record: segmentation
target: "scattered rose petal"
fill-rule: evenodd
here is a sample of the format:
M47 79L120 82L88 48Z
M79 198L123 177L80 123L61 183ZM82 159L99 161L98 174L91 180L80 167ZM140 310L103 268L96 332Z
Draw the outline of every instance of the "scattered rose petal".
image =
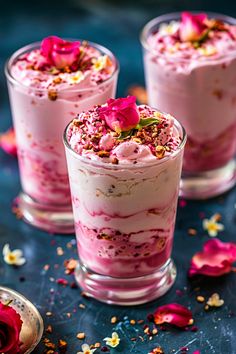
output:
M209 219L203 219L203 229L206 230L207 230L209 236L214 237L216 237L217 236L219 231L223 231L224 229L224 225L220 223L216 222L219 220L219 214L215 214Z
M117 332L113 332L112 335L112 337L107 337L102 340L106 341L106 345L110 346L110 347L114 348L118 346L120 342L120 340L119 336Z
M22 327L22 323L23 323L20 316L15 310L15 309L8 305L0 302L0 352L3 353L19 353L20 347L20 332Z
M65 260L64 263L65 270L65 274L73 274L78 263L79 262L75 259L68 259L70 260Z
M220 299L220 297L218 293L214 293L214 295L213 293L209 299L208 298L207 305L209 305L211 307L220 307L224 304L224 300L222 299Z
M203 251L196 253L192 258L190 267L189 272L189 276L193 276L197 274L201 274L209 276L219 276L228 273L233 269L232 265L236 260L236 244L232 243L224 243L217 239L213 239L206 242L203 247Z
M9 130L4 133L0 134L0 147L7 153L13 156L17 156L17 151L16 144L15 133L13 128L10 128Z
M174 325L178 327L184 327L190 324L192 324L192 313L190 310L183 306L179 304L175 303L171 304L167 305L161 306L155 311L154 316L154 322L157 324L169 323Z
M88 344L84 343L81 347L82 351L76 353L79 354L93 354L95 352L97 348L91 349L90 350L90 346Z
M100 114L102 114L108 126L113 130L119 133L123 131L128 131L135 127L140 122L140 118L136 103L136 97L132 96L125 97L127 98L110 99L107 101L107 105L100 108Z
M207 28L205 22L207 19L207 15L203 13L195 14L194 14L187 12L183 12L181 15L181 21L179 31L179 35L182 42L191 41L196 41L200 39L204 32Z
M21 266L24 264L25 264L26 260L23 256L23 252L19 249L16 249L12 251L10 249L9 244L5 244L3 248L3 253L4 261L8 264L10 265Z
M41 47L41 52L46 61L47 64L54 66L59 69L62 69L66 67L70 67L77 63L79 58L80 52L80 41L70 42L62 39L56 36L50 36L42 40Z
M56 282L58 282L56 283L60 285L67 286L68 285L68 281L66 279L62 278L58 278Z

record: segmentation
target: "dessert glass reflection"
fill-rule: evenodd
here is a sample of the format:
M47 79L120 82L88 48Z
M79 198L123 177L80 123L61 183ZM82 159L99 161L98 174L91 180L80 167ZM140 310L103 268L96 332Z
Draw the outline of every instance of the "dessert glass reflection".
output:
M181 189L181 194L186 197L200 199L218 195L235 185L236 175L235 153L236 149L236 20L227 16L216 14L193 14L185 12L165 15L158 17L151 21L145 26L141 36L141 41L143 46L145 75L149 104L162 110L174 115L184 126L188 135L184 156Z
M73 232L74 228L68 176L64 148L61 138L65 127L75 114L88 109L95 104L102 104L110 97L115 97L118 72L118 64L113 54L108 50L100 45L83 41L68 42L57 37L53 36L44 39L41 43L35 43L22 48L12 55L6 65L6 72L12 113L16 135L22 192L19 196L18 203L24 218L28 223L50 232L67 233Z
M80 114L66 128L64 138L71 191L79 258L79 265L76 271L76 279L83 290L89 295L107 303L127 305L144 303L162 295L169 289L175 280L176 270L171 256L183 152L186 138L183 128L173 117L146 106L136 106L135 97L131 96L126 98L112 99L102 106L96 106L91 110Z

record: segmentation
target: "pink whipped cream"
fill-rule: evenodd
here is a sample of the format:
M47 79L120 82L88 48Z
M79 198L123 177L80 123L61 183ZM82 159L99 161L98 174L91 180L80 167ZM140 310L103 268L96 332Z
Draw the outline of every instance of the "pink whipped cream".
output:
M219 60L226 55L235 54L236 48L236 26L232 25L227 25L228 30L212 30L206 38L201 42L181 41L179 37L180 21L172 21L169 23L165 23L161 24L158 30L150 35L147 40L147 44L152 50L160 55L161 53L160 61L166 62L170 65L172 62L176 67L176 70L181 72L187 68L192 69L196 66L200 66L204 62L209 59L214 60ZM176 60L180 63L176 65Z
M157 123L138 130L133 129L129 135L125 137L119 136L119 133L111 130L107 125L100 113L100 106L96 106L90 111L80 113L77 118L72 121L67 130L67 139L72 149L80 155L88 158L92 160L99 160L106 163L119 164L119 163L130 164L144 163L161 159L169 155L179 147L181 141L181 137L174 127L174 120L171 115L162 113L142 104L138 109L139 114L142 119L157 118Z
M78 70L74 71L71 70L67 67L63 69L59 69L51 65L42 65L44 59L40 49L36 49L26 53L17 58L11 68L11 75L25 86L39 89L56 91L74 89L83 89L93 87L101 83L111 77L115 70L115 64L109 56L102 53L96 48L90 45L86 42L83 42L80 47L80 58Z

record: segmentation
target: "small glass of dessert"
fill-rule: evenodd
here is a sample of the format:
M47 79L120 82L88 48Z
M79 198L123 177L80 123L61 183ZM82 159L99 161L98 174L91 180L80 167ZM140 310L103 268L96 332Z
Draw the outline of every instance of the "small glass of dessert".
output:
M203 13L195 14L184 12L160 16L151 21L144 27L141 37L143 47L145 74L149 104L162 110L174 115L184 126L188 135L188 139L185 150L181 186L181 195L188 198L203 199L221 194L236 184L236 165L235 160L236 142L236 19L227 16L211 13Z
M124 305L141 304L152 300L164 294L172 285L176 276L176 269L171 257L183 153L186 139L183 127L170 115L144 105L137 106L135 96L125 98L111 99L105 104L79 114L65 129L64 138L70 183L79 258L79 264L76 271L76 279L83 290L89 295L103 302Z
M64 148L61 137L65 127L74 115L88 109L95 104L102 104L110 97L115 97L118 72L118 62L112 53L107 49L99 45L85 41L68 41L52 36L44 39L41 43L34 43L22 48L13 54L7 63L5 69L8 85L12 113L16 135L19 165L22 189L18 199L18 203L25 221L44 230L55 233L71 233L74 229L69 183Z

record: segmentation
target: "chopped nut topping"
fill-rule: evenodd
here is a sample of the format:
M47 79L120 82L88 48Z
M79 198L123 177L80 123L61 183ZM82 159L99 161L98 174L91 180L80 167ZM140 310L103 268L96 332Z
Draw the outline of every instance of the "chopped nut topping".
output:
M99 151L97 152L99 153L97 153L99 157L109 157L110 155L111 154L107 151L103 150Z
M48 92L48 96L49 100L54 101L57 99L57 92L55 91L49 90Z
M165 153L165 148L162 146L158 145L157 147L156 145L156 156L160 159L164 157Z
M83 340L85 337L85 333L81 332L79 333L78 333L76 337L80 340Z
M205 298L204 297L199 295L199 297L198 295L196 299L199 303L203 303L205 300Z
M117 317L115 316L114 315L111 319L111 323L114 324L117 322Z

